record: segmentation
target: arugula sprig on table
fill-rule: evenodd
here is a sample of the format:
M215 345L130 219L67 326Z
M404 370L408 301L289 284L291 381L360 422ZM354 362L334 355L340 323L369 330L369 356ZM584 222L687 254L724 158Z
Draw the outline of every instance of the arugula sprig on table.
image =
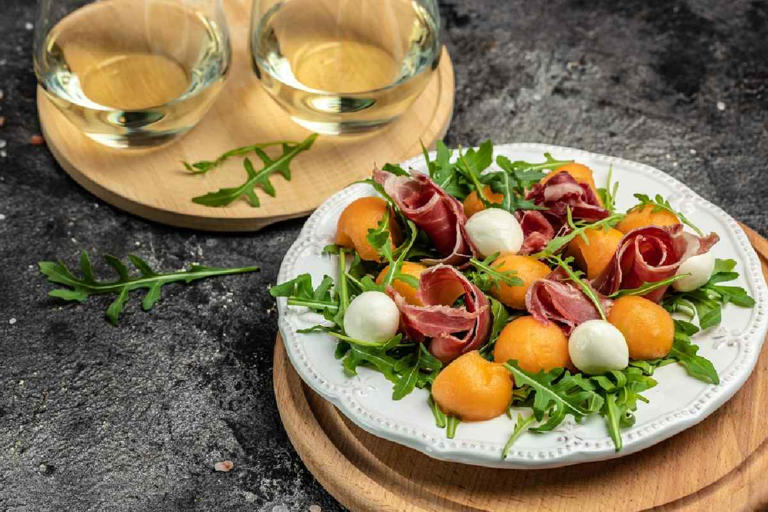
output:
M86 302L91 295L110 294L118 295L106 311L106 316L113 325L117 325L119 317L129 297L129 292L139 289L147 289L141 304L145 311L150 310L160 298L162 287L173 282L189 283L209 277L258 271L259 267L254 266L235 268L219 268L200 265L192 265L186 270L167 273L156 272L145 260L131 253L128 258L140 275L132 275L128 268L120 259L108 254L104 255L105 262L118 274L114 281L99 281L95 276L92 263L87 252L82 250L79 263L82 278L75 276L63 261L42 261L38 263L40 271L50 282L66 286L52 290L48 295L68 301Z
M241 198L245 198L252 207L260 207L260 201L255 189L260 188L268 195L274 197L276 192L270 180L271 175L278 172L289 182L291 178L290 162L300 153L309 149L317 138L317 134L312 134L301 142L290 142L270 143L245 147L226 153L214 161L204 161L191 164L184 163L187 168L196 169L198 174L210 171L229 157L244 153L246 149L255 153L263 163L263 167L257 171L249 158L245 158L243 163L247 178L245 182L238 186L222 188L217 191L193 198L192 201L198 204L214 207L221 207L226 206ZM263 148L277 144L281 145L282 153L275 158L270 157Z
M252 152L261 151L274 146L290 145L299 144L295 141L271 141L273 142L260 143L244 146L227 151L214 160L203 160L192 163L187 162L183 162L184 167L193 174L204 174L218 167L230 158L238 156L244 156Z
M734 271L736 264L735 260L729 259L716 259L714 271L708 282L698 289L688 292L671 291L664 299L662 304L669 312L683 314L690 320L697 319L700 329L705 330L720 324L722 316L722 308L725 304L730 303L742 307L753 307L755 302L745 289L737 286L724 286L719 283L733 281L739 277L739 273Z

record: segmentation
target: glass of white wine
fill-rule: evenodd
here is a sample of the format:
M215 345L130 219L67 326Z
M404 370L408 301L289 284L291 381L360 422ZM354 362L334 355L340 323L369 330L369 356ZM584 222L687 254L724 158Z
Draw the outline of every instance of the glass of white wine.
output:
M192 128L206 112L223 86L231 61L231 51L227 27L220 0L39 0L35 37L34 64L38 80L48 97L71 122L93 140L108 146L120 148L148 147L163 144Z
M326 134L336 134L365 131L392 121L404 112L424 89L439 62L441 47L439 36L439 14L436 0L254 0L251 30L251 51L255 70L267 92L291 115L294 121L311 130Z

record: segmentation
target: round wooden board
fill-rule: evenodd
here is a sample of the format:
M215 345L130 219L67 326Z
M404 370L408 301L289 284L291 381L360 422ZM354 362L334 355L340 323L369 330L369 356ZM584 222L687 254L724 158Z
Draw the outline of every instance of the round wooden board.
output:
M653 508L676 510L765 510L768 505L768 444L765 440L768 435L768 356L762 354L752 375L743 387L731 400L700 424L646 450L624 458L547 470L515 470L491 469L439 461L414 450L368 434L341 415L333 406L304 385L288 360L282 341L278 335L275 348L273 373L275 394L282 421L292 443L303 461L322 485L345 506L354 511L532 510L643 510ZM768 242L749 229L753 245L768 249ZM768 267L763 260L763 270L768 280Z
M219 231L253 231L278 221L308 214L332 194L356 180L369 176L373 165L403 161L421 152L420 140L427 148L443 136L451 119L454 95L454 80L452 64L447 51L443 50L439 67L426 88L411 107L400 119L381 129L367 134L341 137L321 136L310 151L299 156L292 164L293 177L289 183L278 176L272 180L277 193L275 199L260 192L261 208L252 208L243 200L226 207L214 208L191 203L191 198L224 187L236 186L244 181L245 175L240 158L231 159L220 168L205 175L191 176L181 165L182 161L209 160L232 148L272 140L303 140L310 132L290 121L289 116L264 91L252 69L248 45L251 0L225 0L225 6L233 48L233 62L228 81L211 109L196 127L183 137L169 145L151 150L115 150L99 145L78 131L38 88L37 103L43 134L51 151L64 170L83 187L110 204L151 220L180 227Z

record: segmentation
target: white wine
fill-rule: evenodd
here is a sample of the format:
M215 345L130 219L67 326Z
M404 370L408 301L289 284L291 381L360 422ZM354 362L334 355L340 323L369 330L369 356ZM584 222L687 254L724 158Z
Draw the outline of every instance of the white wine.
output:
M71 13L54 26L47 36L35 63L40 82L47 95L66 117L92 139L112 147L145 147L164 143L194 126L207 110L223 85L231 58L227 37L213 20L179 3L166 0L106 0L87 5Z
M415 0L357 0L340 4L338 0L285 0L273 4L261 15L254 10L254 16L261 16L252 34L252 51L255 69L266 89L298 123L314 131L333 134L361 131L389 122L404 112L425 87L438 63L440 48L437 23L431 11Z

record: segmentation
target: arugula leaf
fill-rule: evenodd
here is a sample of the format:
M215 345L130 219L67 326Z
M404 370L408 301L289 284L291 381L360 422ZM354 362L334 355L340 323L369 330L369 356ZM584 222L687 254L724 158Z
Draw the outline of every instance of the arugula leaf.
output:
M719 384L719 377L712 363L707 359L697 354L699 347L691 342L690 335L692 334L690 328L696 326L686 322L682 323L678 320L675 320L675 334L673 346L668 356L681 364L686 370L689 375L700 380L713 384Z
M156 273L146 261L135 255L129 255L129 259L140 275L133 278L124 263L112 255L105 255L105 261L114 269L118 276L114 281L98 281L95 277L89 255L86 251L82 251L80 257L80 268L83 278L76 277L62 261L40 261L38 265L41 273L46 276L49 282L64 285L69 288L60 288L52 290L49 295L63 300L85 302L89 296L100 294L117 294L116 298L107 310L106 316L113 325L117 325L120 313L128 299L130 291L142 288L148 290L141 305L145 311L151 309L159 298L162 286L174 282L188 283L208 277L258 271L260 267L221 268L193 265L186 270L168 273Z
M502 155L498 156L496 160L497 165L509 175L515 183L515 193L523 197L526 192L533 184L537 183L547 175L542 170L553 170L562 166L573 162L573 160L555 160L550 153L544 153L545 162L539 163L531 163L523 161L511 161L506 157Z
M606 187L597 189L598 194L605 208L612 214L615 212L615 202L618 190L619 184L618 182L612 183L612 163L609 168L607 179Z
M428 400L428 404L432 412L435 419L436 425L439 428L445 428L447 424L447 417L440 408L435 401L431 393L430 394Z
M688 273L676 275L656 282L645 282L638 287L630 289L621 289L608 296L611 298L617 298L629 295L644 295L656 289L667 286L678 280L691 275Z
M333 284L333 280L330 276L326 275L316 289L312 286L311 274L306 273L300 275L293 279L274 286L270 288L269 293L274 297L288 297L288 305L304 306L320 312L330 310L334 312L338 310L338 301L332 297L331 289Z
M596 392L602 397L602 406L599 412L605 419L607 428L617 451L621 449L623 443L620 432L621 428L626 428L634 424L635 420L634 414L638 401L648 402L641 393L655 386L658 383L641 368L630 366L622 371L611 371L603 375L593 376L589 378L595 385ZM649 362L642 366L647 367L648 373L652 373L658 363L654 364Z
M442 368L442 363L429 353L423 344L401 344L402 335L398 335L383 344L365 346L336 333L328 332L338 338L349 342L349 350L343 353L343 359L342 364L347 375L353 376L357 374L357 368L362 365L376 369L394 384L393 389L393 400L399 400L410 393L416 388L430 387L436 376Z
M620 420L621 412L616 402L616 395L613 393L609 393L605 395L604 402L604 414L607 423L609 434L613 441L615 446L615 451L620 451L623 444L620 432Z
M516 361L510 360L503 366L512 373L516 387L524 385L530 386L534 392L532 407L534 416L538 421L542 421L545 415L549 415L547 421L531 430L538 432L549 431L559 425L568 413L578 420L591 413L597 411L602 407L603 401L602 397L594 391L594 386L580 374L572 374L562 368L556 368L548 372L530 373L521 369Z
M526 192L533 184L537 183L546 176L542 169L553 169L573 161L560 161L553 159L549 153L545 153L546 162L542 163L532 163L521 161L513 162L503 155L497 157L496 162L502 171L489 172L467 175L472 182L479 198L486 207L498 207L511 212L518 210L542 210L546 209L525 198ZM502 200L500 204L491 203L485 195L482 185L488 185L492 191L502 195ZM481 163L486 164L485 159Z
M357 367L361 365L370 366L380 372L389 380L395 384L400 380L395 370L398 359L388 355L378 347L366 347L352 344L348 352L342 361L345 374L349 376L353 376L357 375Z
M454 167L455 172L464 176L465 180L469 183L471 188L477 193L478 197L485 206L490 206L491 204L485 196L482 184L483 172L491 165L492 161L493 147L491 141L488 140L480 144L477 151L471 148L464 152L459 148L458 153L458 157Z
M468 175L478 176L493 163L493 144L489 139L480 143L477 150L470 148L462 154L461 149L459 149L459 159L457 167L461 173L462 171Z
M547 258L557 253L578 236L586 237L585 232L590 229L599 229L597 228L607 229L616 225L625 217L625 214L615 214L595 222L591 223L574 223L571 216L569 208L568 213L568 221L571 228L570 232L562 236L551 239L541 251L531 256L540 259Z
M545 210L548 208L537 205L533 200L525 199L525 192L518 192L520 181L515 181L513 177L508 173L503 171L484 173L479 179L479 182L489 186L491 191L502 195L502 199L501 203L490 203L483 192L480 188L477 195L486 207L497 207L512 212L519 210Z
M389 226L390 219L390 215L385 215L379 222L376 228L368 229L368 234L366 235L366 239L371 246L387 261L391 263L394 258Z
M461 422L461 420L455 416L447 415L446 418L446 423L447 427L446 432L446 437L449 439L453 439L455 436L456 430L458 426Z
M350 250L339 246L336 252L338 256L338 277L335 283L332 277L326 275L316 289L312 286L311 276L307 274L302 274L293 279L270 288L270 294L275 297L287 297L287 305L303 306L322 314L325 319L333 323L342 332L334 331L338 334L343 335L343 318L350 301L349 284L349 277L346 267L346 255ZM371 282L372 286L379 288ZM325 328L322 326L315 326L319 328Z
M502 459L506 459L514 443L525 431L529 429L530 425L536 421L536 418L532 415L524 418L522 414L518 414L516 423L513 432L509 438L502 451Z
M346 259L347 249L340 249L338 256L338 267L339 267L336 286L339 300L339 306L335 315L333 316L332 321L343 330L344 328L344 317L347 309L350 303L350 298L348 281L347 276Z
M226 152L221 155L213 161L208 161L204 160L193 163L183 162L184 167L190 172L194 174L203 174L215 169L231 157L240 156L244 156L257 150L263 150L270 147L277 146L299 144L295 141L272 141L274 142L261 143L245 146L233 149Z
M192 198L193 202L207 206L216 207L227 206L236 200L245 197L253 208L261 205L255 190L259 187L270 196L275 196L275 189L269 180L271 175L276 172L281 174L289 182L291 178L290 163L294 157L300 153L309 149L315 141L317 134L312 134L303 141L296 144L282 143L282 154L275 159L270 158L262 149L255 147L254 151L265 166L257 172L248 158L244 159L244 167L247 174L247 180L242 184L236 187L222 188L217 191Z
M658 212L663 210L673 214L683 223L695 231L698 235L703 237L704 233L700 229L687 219L685 215L681 212L674 210L668 200L667 200L660 194L655 195L652 200L648 195L636 193L634 197L639 200L639 204L631 208L628 212L637 208L641 208L650 205L653 207L652 212Z
M402 339L402 335L399 334L384 342L377 342L353 338L341 333L335 331L333 327L320 325L316 325L311 327L297 330L297 332L306 334L319 333L326 333L336 338L349 344L364 347L377 347L384 348L391 345L393 343L397 344Z
M492 352L499 334L509 321L510 315L505 306L495 298L488 296L491 305L492 321L492 329L487 343L479 349L480 354L487 359L492 360Z
M399 176L409 176L409 173L405 170L398 164L387 163L383 165L382 170L386 171Z
M412 392L416 385L420 368L420 359L421 351L418 351L415 363L399 378L393 389L392 400L399 400Z
M408 237L402 244L393 251L391 242L389 226L389 216L385 216L379 224L376 229L369 229L367 240L376 251L388 262L389 266L387 273L379 288L383 290L392 283L395 278L418 288L418 280L411 276L405 275L399 272L403 263L418 235L418 230L415 224L411 220L407 220L406 224L408 228Z
M453 151L446 146L441 140L436 143L436 156L435 160L430 160L427 149L422 145L422 152L424 156L430 178L449 194L462 201L472 190L471 183L462 172L456 172L456 164L451 162Z
M734 271L736 263L733 259L716 259L714 271L708 282L698 289L688 292L680 292L674 291L667 294L662 304L669 312L685 314L690 320L698 316L699 327L704 330L720 324L722 315L721 311L723 306L728 303L741 307L753 307L755 302L745 289L735 286L724 286L719 284L737 279L740 275Z
M481 143L477 150L471 148L463 152L459 148L457 158L452 162L453 151L447 148L441 140L436 144L436 160L430 160L427 150L422 144L422 150L430 177L450 195L462 201L471 191L476 191L479 199L487 207L499 207L512 212L519 209L546 209L525 198L526 190L546 176L543 170L556 168L571 162L573 160L556 160L549 153L545 153L546 162L534 163L522 161L511 162L507 157L499 156L496 161L501 170L488 171L493 161L493 143L489 140ZM486 184L494 192L502 194L504 200L499 204L492 204L485 195L484 188Z
M517 276L517 272L513 270L500 270L500 264L493 266L493 263L498 256L498 252L480 261L474 258L470 258L469 263L477 270L469 275L470 280L486 293L498 288L500 284L504 284L508 286L523 286L523 281Z

